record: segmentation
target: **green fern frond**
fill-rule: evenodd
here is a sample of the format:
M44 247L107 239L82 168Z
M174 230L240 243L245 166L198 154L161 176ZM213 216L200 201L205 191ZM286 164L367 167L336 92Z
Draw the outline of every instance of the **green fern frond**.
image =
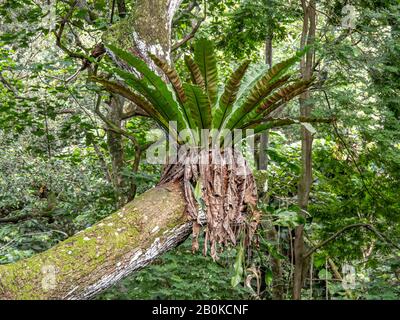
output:
M204 82L204 87L208 95L211 105L213 106L216 104L218 91L218 78L217 63L216 58L214 52L214 47L212 41L203 38L197 40L194 45L194 60L199 68L203 78Z

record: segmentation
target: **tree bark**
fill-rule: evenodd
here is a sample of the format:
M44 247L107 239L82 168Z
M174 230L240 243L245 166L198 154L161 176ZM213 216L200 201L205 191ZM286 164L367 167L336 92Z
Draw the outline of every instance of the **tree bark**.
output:
M269 130L265 130L260 134L259 149L258 170L267 170L268 165L268 161L267 152L269 140ZM266 38L265 45L265 61L267 65L271 68L272 67L273 55L273 49L272 44L273 34L271 31Z
M300 215L304 215L308 207L309 196L312 180L312 146L313 138L311 133L303 126L301 128L301 170L300 179L298 187L298 202L300 210ZM295 265L293 283L293 299L297 300L301 299L301 290L303 286L304 276L304 268L305 262L304 255L305 251L304 246L304 225L298 225L295 230L294 250L295 260ZM303 10L304 14L303 27L301 39L301 48L304 48L304 46L313 44L316 30L316 19L315 0L310 0L308 4L303 0L302 1ZM312 75L313 59L314 51L310 49L300 63L302 77L306 80L311 79ZM311 115L312 105L309 100L310 98L310 91L308 90L299 97L300 111L301 117L308 117Z
M85 230L80 232L46 251L30 258L6 265L0 265L0 299L88 299L114 284L129 274L142 268L167 251L185 240L191 232L191 225L185 213L185 203L180 184L172 184L161 187L156 187L144 193L113 214Z
M124 155L124 151L123 138L121 134L113 131L111 129L107 131L107 143L109 151L111 157L112 167L112 182L115 192L117 205L120 207L127 203L128 195L126 195L126 186L127 184L126 179L123 174L124 165L125 165ZM109 103L109 109L107 117L114 125L120 129L122 128L123 98L119 96L111 95Z
M107 44L112 43L123 49L130 51L144 60L154 69L156 69L148 55L149 52L170 62L172 17L183 0L137 0L135 4L134 9L127 18L113 25L103 36L103 41ZM137 188L135 179L124 178L122 170L125 164L124 159L122 134L109 130L107 136L107 141L110 154L112 161L112 180L115 191L118 206L122 206L130 200L134 198ZM123 111L124 98L112 94L109 106L108 118L117 128L121 129L122 123L125 115ZM141 153L140 146L135 145L136 153L135 157L134 170L138 169ZM125 1L117 1L119 13L126 10ZM113 60L118 64L119 62L109 53ZM127 187L130 183L131 187Z
M151 53L169 62L171 61L171 38L172 20L175 13L183 0L136 0L134 8L128 17L115 24L104 34L103 39L105 44L112 43L123 49L128 50L145 60L149 65L155 67L148 54Z

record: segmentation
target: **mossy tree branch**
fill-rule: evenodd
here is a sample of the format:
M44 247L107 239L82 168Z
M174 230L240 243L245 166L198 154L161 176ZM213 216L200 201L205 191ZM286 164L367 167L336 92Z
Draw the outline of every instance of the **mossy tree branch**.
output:
M180 184L172 184L167 186L153 188L140 196L116 212L96 224L64 241L44 252L12 264L0 265L0 299L88 299L112 285L129 274L143 267L168 250L174 247L185 239L191 233L191 224L184 213L185 204Z

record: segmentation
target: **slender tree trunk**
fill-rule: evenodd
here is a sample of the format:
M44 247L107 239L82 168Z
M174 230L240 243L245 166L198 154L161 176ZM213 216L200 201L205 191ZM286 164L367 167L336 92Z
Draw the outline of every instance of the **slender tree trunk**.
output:
M300 210L300 214L304 216L308 207L309 195L312 182L312 145L313 139L312 135L307 129L301 126L301 173L298 188L298 202ZM304 254L304 225L299 225L295 230L294 250L295 258L295 266L293 284L293 299L297 300L301 298L301 290L303 286L304 278L304 267L305 263ZM313 44L315 36L316 26L316 21L315 0L310 0L308 4L303 0L302 1L304 16L303 27L301 39L301 47ZM311 49L301 61L301 69L302 77L307 80L312 77L313 59L314 53ZM299 97L300 109L300 115L306 117L311 116L312 105L309 100L311 92L307 91Z
M284 291L283 280L282 276L283 274L280 259L275 257L271 256L271 269L273 278L272 285L272 298L275 300L282 300ZM268 167L268 158L267 153L269 138L269 130L266 130L259 135L257 142L259 146L257 154L257 169L267 171ZM265 45L265 63L272 67L273 52L272 43L273 35L271 31L266 38ZM271 224L265 224L264 226L266 239L273 245L277 245L278 241L278 235L275 229L275 226ZM262 190L259 190L259 199L268 202L266 195ZM268 174L265 174L265 180L269 179L268 178ZM260 184L264 185L266 181L264 181ZM261 273L265 275L265 271Z
M124 18L126 16L127 10L126 12L126 7L125 0L117 0L118 12L118 16L119 14L120 18Z
M185 203L180 184L154 188L139 196L135 200L96 224L64 241L44 252L8 265L0 265L0 299L88 299L114 284L127 275L144 267L165 252L185 240L191 231L191 224L184 213Z
M112 182L115 192L118 207L120 207L127 203L126 186L126 180L123 175L123 171L125 163L124 158L124 150L123 139L122 135L111 130L108 130L107 135L107 141L108 149L110 154L112 165ZM114 125L121 129L122 125L123 99L122 97L111 95L109 103L109 109L107 117Z

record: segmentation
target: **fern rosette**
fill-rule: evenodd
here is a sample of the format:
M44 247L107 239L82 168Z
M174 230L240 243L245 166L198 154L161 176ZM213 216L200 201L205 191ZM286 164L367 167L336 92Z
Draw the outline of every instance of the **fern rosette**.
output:
M152 70L142 59L111 45L106 47L129 68L124 69L117 67L107 69L123 80L124 84L99 77L93 79L109 91L119 94L134 103L154 119L161 128L177 142L179 149L177 161L170 161L165 167L159 184L182 182L187 204L187 214L193 221L193 249L198 250L198 239L201 223L199 212L204 211L206 219L204 254L210 244L212 258L217 258L218 247L231 243L235 244L240 233L245 230L246 237L249 241L258 223L258 213L256 209L257 193L252 173L244 157L235 145L227 145L227 135L239 130L245 137L248 130L256 134L268 127L268 116L285 103L305 91L313 82L293 77L292 68L300 59L304 51L270 68L262 65L251 66L249 61L242 62L226 81L225 85L222 89L219 84L217 63L212 42L205 39L198 39L194 45L194 57L186 56L185 62L190 74L191 82L183 82L177 71L166 62L153 55L149 54L159 72Z

